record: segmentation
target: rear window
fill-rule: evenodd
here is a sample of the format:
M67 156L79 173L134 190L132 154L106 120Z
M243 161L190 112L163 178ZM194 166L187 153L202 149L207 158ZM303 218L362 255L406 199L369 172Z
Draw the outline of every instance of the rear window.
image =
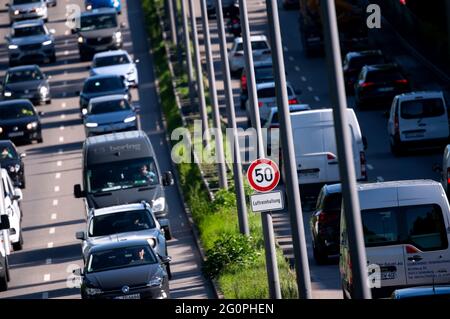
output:
M429 98L431 99L426 99L406 101L402 102L400 107L401 111L401 117L405 119L414 119L430 117L434 117L441 116L445 114L445 110L443 100L440 98Z
M444 249L448 247L445 224L440 206L435 204L407 206L367 210L362 210L362 219L365 243L366 247L372 247L399 244L409 244L414 246L423 251L431 251Z
M266 42L264 41L254 41L250 43L252 44L252 50L262 50L267 49L269 48ZM236 51L243 51L244 49L243 44L242 42L237 44Z
M395 70L385 70L381 71L371 71L367 73L366 77L366 81L371 82L383 82L394 81L404 79L404 78L400 72Z
M102 78L95 80L88 80L85 84L83 90L86 93L94 93L111 91L120 90L125 88L125 85L122 79L118 77L110 77L106 78Z
M370 65L381 64L385 62L383 56L378 55L374 55L370 56L365 56L355 57L349 60L349 68L354 69L360 69L364 66L366 65Z
M261 67L255 68L255 77L258 82L258 79L265 79L272 78L274 77L273 72L272 66L267 66L269 67Z

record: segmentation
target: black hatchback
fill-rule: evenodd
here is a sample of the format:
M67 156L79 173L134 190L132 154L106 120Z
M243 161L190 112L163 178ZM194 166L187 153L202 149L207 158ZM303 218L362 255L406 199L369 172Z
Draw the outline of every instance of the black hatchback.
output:
M333 184L331 185L324 185L321 190L318 197L316 207L310 218L310 228L312 236L313 255L317 264L324 264L328 261L330 256L337 256L339 252L340 221L342 196L341 191L341 184Z
M27 155L24 153L19 153L16 148L13 142L9 140L0 140L0 165L8 171L10 177L13 182L15 187L25 188L25 179L24 164L22 158Z
M386 63L386 60L381 51L382 50L368 50L366 51L356 51L347 53L344 60L343 65L343 70L345 81L346 91L348 94L352 94L354 90L354 85L363 66L368 65L373 65Z
M9 139L13 141L28 143L35 141L41 144L43 140L42 135L40 116L35 108L29 100L14 100L10 101L6 101L0 102L0 139Z

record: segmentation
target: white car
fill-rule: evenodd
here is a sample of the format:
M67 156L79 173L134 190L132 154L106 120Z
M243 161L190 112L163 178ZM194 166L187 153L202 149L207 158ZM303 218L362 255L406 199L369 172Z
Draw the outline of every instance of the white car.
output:
M357 184L361 212L361 216L368 267L365 273L371 275L367 282L371 282L372 297L389 297L394 290L408 287L444 284L450 284L450 250L449 246L450 236L449 230L450 210L449 203L440 183L430 180L406 180L399 181ZM345 298L353 297L352 262L350 258L348 237L344 211L342 211L340 226L340 268L342 287Z
M234 40L233 45L228 55L229 63L231 72L235 74L241 72L245 65L244 54L244 48L243 41L242 37L236 37ZM252 45L252 50L253 54L254 62L259 61L267 60L271 60L271 51L269 43L265 35L257 35L249 37Z
M19 203L23 198L22 191L18 188L14 188L13 184L6 170L1 168L1 174L3 185L4 192L5 208L7 213L9 217L10 225L10 240L14 251L22 250L23 244L23 236L21 227L22 215L21 209Z
M438 91L427 91L423 92L413 92L395 96L392 103L387 128L390 140L391 151L396 155L408 147L420 147L429 146L430 144L443 145L447 144L449 136L449 123L447 109L443 93Z
M128 53L124 50L115 50L95 54L92 61L90 75L116 75L123 76L125 81L129 87L138 87L138 73L135 61L136 62L140 62L138 60L134 61Z
M257 94L260 119L262 123L266 122L270 115L271 109L272 107L277 106L277 100L276 93L275 82L267 82L263 83L260 83L256 85ZM289 101L289 105L299 104L299 101L297 97L296 92L289 82L287 82L287 92ZM246 102L246 112L249 126L251 126L251 120L250 122L252 112L250 112L250 104L248 99Z

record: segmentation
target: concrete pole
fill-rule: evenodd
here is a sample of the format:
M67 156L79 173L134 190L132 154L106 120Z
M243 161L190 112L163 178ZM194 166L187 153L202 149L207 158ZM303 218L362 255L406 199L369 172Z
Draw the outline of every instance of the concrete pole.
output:
M177 46L178 45L177 38L177 32L176 27L175 16L174 5L173 0L167 0L167 4L166 9L167 9L169 18L170 26L171 41L173 45Z
M181 10L183 29L184 39L184 43L186 55L187 75L188 76L189 94L190 103L191 109L195 104L195 85L193 72L192 57L190 43L189 28L188 23L188 19L185 0L181 0Z

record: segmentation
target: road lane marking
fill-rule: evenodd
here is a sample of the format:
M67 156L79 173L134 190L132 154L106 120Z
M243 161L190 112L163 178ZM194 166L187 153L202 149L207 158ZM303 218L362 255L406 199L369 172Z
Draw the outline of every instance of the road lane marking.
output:
M308 86L307 89L310 93L311 92L313 91L313 88L310 86Z
M50 274L45 274L43 280L45 281L43 282L50 281Z
M53 227L52 226L49 230L49 234L54 234L55 232L55 228Z
M58 199L54 199L52 204L54 205L52 206L57 206L58 204Z
M61 114L60 118L61 116L61 119L65 119L66 117L66 115L65 114Z
M55 186L54 188L54 192L59 192L60 191L60 187L59 186Z
M61 125L60 128L60 130L64 130L65 126L64 128L64 125Z
M67 105L64 101L61 105L62 108L66 108Z
M49 247L47 248L53 248L54 244L53 242L49 242L47 246Z
M56 173L55 175L55 179L60 179L61 177L61 173Z
M64 137L62 136L59 137L59 142L62 142L60 143L64 142Z
M50 265L52 263L52 259L51 258L47 258L46 261L46 265Z
M67 55L65 56L69 55L69 51L67 50L65 50L64 53L64 55Z
M314 100L318 102L320 101L320 98L318 96L314 96Z
M299 66L295 66L295 70L298 72L300 72L300 67Z
M384 182L384 178L380 176L377 177L377 182Z
M306 77L302 76L301 79L304 83L305 82L307 81Z
M366 164L366 165L369 170L373 170L375 168L370 164Z
M53 220L56 220L57 218L57 214L55 213L54 212L51 216L52 221Z
M62 166L62 161L57 161L57 166Z
M48 292L43 292L42 295L42 299L48 299Z

